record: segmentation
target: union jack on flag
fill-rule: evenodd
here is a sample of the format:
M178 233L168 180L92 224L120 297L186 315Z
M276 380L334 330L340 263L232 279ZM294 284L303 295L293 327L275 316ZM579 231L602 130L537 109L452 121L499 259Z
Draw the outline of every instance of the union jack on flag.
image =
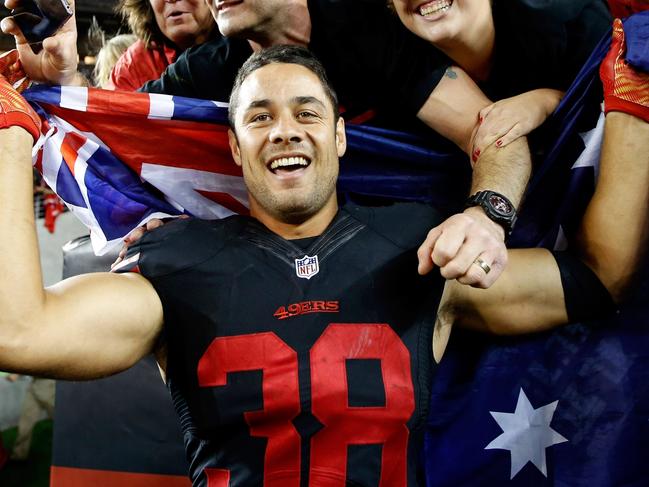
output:
M201 218L221 218L230 214L247 212L247 198L240 170L231 159L227 138L227 106L216 102L186 99L154 94L109 92L92 88L35 86L24 93L45 121L42 135L34 151L34 164L47 183L90 230L94 251L101 255L118 244L129 231L153 218L162 218L186 213Z

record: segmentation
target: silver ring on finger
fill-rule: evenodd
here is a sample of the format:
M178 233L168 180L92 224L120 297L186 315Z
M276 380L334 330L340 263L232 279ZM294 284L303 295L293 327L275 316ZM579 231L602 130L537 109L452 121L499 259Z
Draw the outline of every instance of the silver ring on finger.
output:
M491 268L482 258L478 257L472 262L477 265L487 274L491 271Z

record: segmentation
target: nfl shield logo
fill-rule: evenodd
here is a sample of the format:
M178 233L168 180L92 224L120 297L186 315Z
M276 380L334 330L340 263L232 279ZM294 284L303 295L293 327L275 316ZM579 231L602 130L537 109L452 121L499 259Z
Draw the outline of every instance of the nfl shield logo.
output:
M319 266L318 259L317 255L312 257L306 255L301 259L295 259L295 263L296 273L298 277L302 278L309 279L315 275L319 272Z

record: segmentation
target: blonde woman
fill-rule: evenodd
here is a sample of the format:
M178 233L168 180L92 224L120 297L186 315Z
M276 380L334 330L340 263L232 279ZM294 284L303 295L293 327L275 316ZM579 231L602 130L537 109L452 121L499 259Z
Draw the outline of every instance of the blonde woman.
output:
M131 45L137 41L137 37L132 34L119 34L105 42L96 57L96 63L93 72L94 85L101 88L107 88L111 86L111 73L117 61Z

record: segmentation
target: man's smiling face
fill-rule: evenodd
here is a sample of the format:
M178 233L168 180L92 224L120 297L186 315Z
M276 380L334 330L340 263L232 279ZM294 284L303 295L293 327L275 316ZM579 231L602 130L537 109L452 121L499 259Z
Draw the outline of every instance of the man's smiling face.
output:
M234 118L236 135L231 132L230 143L235 162L241 166L250 197L251 214L259 218L266 215L284 223L302 223L325 208L330 209L336 205L335 187L338 174L338 158L344 154L346 144L343 120L338 119L318 77L307 68L296 64L274 63L257 69L244 80L239 90Z

